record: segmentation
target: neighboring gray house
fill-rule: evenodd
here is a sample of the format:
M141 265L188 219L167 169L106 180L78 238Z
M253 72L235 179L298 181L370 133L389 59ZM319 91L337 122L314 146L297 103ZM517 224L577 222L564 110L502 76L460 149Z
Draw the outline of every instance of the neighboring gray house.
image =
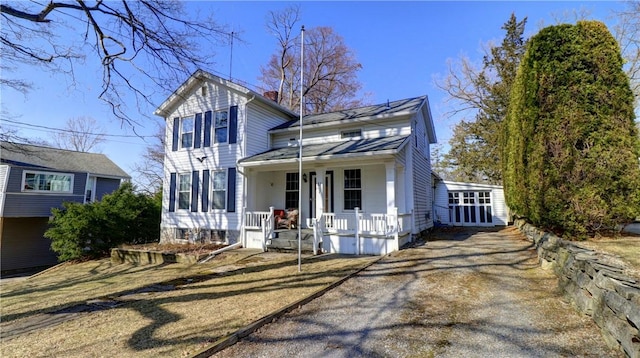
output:
M103 154L79 152L40 146L5 142L0 142L0 265L1 272L53 265L58 262L55 253L50 250L50 240L43 237L53 208L61 208L63 202L74 202L85 203L101 199L103 195L110 193L117 189L123 180L129 180L130 176Z

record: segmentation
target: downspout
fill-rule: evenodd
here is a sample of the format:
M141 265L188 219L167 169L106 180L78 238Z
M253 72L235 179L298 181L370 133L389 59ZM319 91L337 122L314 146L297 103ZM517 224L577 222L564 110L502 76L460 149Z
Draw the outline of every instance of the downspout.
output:
M245 172L241 170L240 171L239 158L236 162L236 171L242 175L243 179L243 183L242 187L243 193L243 204L241 210L241 231L242 243L243 247L246 247L245 216L246 218L246 207L248 192L248 178ZM248 125L248 107L249 103L256 99L255 93L251 98L246 101L245 106L244 114L243 137L242 145L241 158L245 158L247 151Z

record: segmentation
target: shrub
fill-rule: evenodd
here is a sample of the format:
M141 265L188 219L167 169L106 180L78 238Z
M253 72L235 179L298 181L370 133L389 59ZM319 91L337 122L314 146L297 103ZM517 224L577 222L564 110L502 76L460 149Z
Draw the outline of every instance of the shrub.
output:
M599 231L612 229L618 224L630 221L640 214L640 177L638 133L634 123L633 97L628 78L622 70L622 59L618 45L603 23L593 21L582 21L574 25L548 26L530 40L512 91L508 114L503 129L503 166L505 195L509 206L516 214L527 217L533 224L565 233L568 237L581 238Z
M160 231L160 201L156 198L134 193L131 183L125 183L116 191L103 197L101 201L88 204L65 202L62 209L52 209L53 217L50 223L50 227L45 233L45 237L52 239L52 250L58 254L59 260L63 261L77 259L85 257L93 258L108 254L111 248L121 244L128 243L132 244L158 240Z

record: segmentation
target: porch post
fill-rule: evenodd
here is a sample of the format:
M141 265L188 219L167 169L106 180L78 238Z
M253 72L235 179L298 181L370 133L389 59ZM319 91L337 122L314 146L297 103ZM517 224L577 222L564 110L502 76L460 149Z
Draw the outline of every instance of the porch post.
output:
M325 180L326 172L325 168L316 168L316 172L315 195L315 218L319 220L324 212L325 196Z
M246 169L245 172L246 172L247 190L244 194L245 198L245 206L250 210L256 210L255 203L255 196L257 192L257 172L250 169Z
M386 191L387 215L392 215L396 207L395 192L396 170L395 162L385 162L386 176Z
M355 218L355 231L354 235L356 244L356 255L360 255L360 231L359 212L359 208L355 206L354 210Z

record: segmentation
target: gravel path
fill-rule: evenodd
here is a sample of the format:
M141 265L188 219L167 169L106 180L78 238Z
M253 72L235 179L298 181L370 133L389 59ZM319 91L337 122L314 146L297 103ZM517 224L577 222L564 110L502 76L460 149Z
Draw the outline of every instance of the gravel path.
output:
M557 288L557 282L552 273L539 268L534 249L512 228L498 230L458 230L434 234L428 243L396 253L382 260L330 292L275 322L265 326L239 343L219 353L215 357L550 357L617 357L622 355L607 348L597 328L590 318L576 312L562 297Z

